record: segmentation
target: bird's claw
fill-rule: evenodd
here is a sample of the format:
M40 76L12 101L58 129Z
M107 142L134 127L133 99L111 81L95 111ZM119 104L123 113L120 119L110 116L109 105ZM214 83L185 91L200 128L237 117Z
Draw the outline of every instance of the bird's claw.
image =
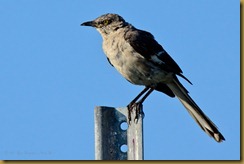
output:
M132 112L134 112L133 109L135 110L135 115L134 122L137 123L141 114L142 118L144 117L143 106L141 102L136 102L138 103L131 103L127 106L128 110L128 121L130 126L131 122L132 117L131 119Z

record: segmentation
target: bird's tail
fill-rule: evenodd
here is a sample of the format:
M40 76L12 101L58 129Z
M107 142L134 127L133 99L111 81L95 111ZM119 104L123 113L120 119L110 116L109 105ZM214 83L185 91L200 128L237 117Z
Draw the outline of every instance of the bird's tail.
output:
M218 131L217 127L203 112L197 105L193 100L188 94L188 92L184 87L179 81L177 78L174 78L172 82L167 84L167 85L173 92L178 98L185 107L190 114L195 120L198 124L208 135L212 137L218 142L225 140L225 139L222 134Z

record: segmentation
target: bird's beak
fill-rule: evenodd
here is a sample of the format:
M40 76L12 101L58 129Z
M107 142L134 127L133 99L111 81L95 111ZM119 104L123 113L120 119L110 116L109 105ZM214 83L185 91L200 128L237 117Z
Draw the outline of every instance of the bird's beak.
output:
M93 21L87 21L89 22L85 22L80 25L82 26L87 26L96 27L96 23Z

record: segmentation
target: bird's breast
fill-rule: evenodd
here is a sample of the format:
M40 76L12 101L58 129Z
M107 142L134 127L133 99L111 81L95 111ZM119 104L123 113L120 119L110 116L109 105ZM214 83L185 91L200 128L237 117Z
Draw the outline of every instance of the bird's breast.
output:
M115 37L114 36L112 40L110 36L110 40L104 40L103 43L103 49L106 55L111 63L120 73L125 78L129 81L134 84L140 85L153 86L160 82L164 81L166 76L167 76L167 73L163 71L138 53L137 53L129 43L124 40L120 40Z

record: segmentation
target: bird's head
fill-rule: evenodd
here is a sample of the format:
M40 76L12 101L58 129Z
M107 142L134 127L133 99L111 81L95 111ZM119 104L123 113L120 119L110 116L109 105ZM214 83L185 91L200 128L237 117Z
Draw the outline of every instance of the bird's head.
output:
M95 27L102 35L106 35L117 30L118 29L126 25L128 25L127 24L123 18L117 14L105 14L101 16L92 21L85 22L80 25L83 26L88 26Z

